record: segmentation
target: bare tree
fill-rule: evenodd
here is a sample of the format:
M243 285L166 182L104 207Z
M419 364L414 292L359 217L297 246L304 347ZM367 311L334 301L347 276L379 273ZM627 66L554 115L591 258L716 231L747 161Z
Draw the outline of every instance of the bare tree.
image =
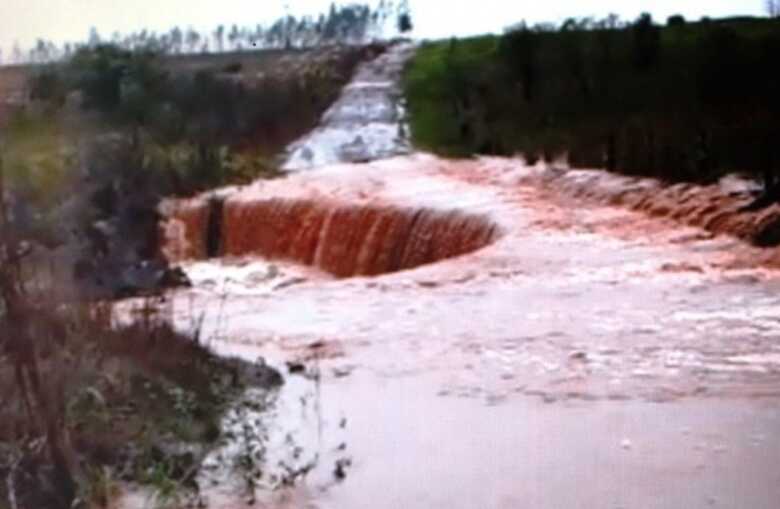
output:
M240 35L240 31L237 24L233 24L229 33L228 34L228 39L232 50L241 50Z
M23 52L18 42L15 42L13 46L12 53L12 62L16 64L21 64L24 58L23 56Z
M224 25L220 25L215 29L214 34L215 42L217 46L217 52L224 52L224 43L225 29Z
M780 17L780 0L766 0L766 8L767 14L771 17Z
M182 31L179 27L175 27L170 30L169 35L170 45L172 53L181 53L184 40Z
M186 42L188 49L190 53L195 53L198 47L201 40L200 34L194 29L191 27L187 30L186 37Z

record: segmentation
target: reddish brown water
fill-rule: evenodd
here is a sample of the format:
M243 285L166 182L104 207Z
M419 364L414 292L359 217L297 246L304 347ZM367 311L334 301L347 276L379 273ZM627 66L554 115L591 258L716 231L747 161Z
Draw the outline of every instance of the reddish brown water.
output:
M222 209L220 240L222 256L256 255L275 260L280 259L314 266L338 277L384 274L412 268L468 253L486 246L498 237L498 228L484 217L460 211L443 211L424 207L405 208L388 205L353 205L334 202L284 198L253 201L234 200L227 198ZM191 250L171 248L171 252L185 252L191 256L204 257L208 230L205 226L209 206L207 202L198 206L183 207L178 219L187 233L186 238L198 247Z
M732 176L724 178L716 184L701 186L690 184L665 185L653 179L620 176L600 171L582 170L563 171L542 171L528 175L528 183L539 186L557 195L601 205L626 207L656 217L667 218L686 225L697 227L717 235L728 235L737 237L747 242L757 242L767 228L775 224L780 224L780 205L776 204L756 211L741 210L752 202L758 187L755 183ZM762 253L754 259L755 264L780 268L780 251L773 249Z
M765 262L777 254L673 221L673 210L662 219L590 199L580 200L544 184L547 173L513 160L446 161L421 155L362 165L345 165L225 192L223 248L234 256L184 264L196 286L171 295L178 325L186 329L202 315L204 331L219 351L254 359L260 355L286 372L285 362L302 362L310 373L320 373L319 383L290 373L270 418L267 448L317 466L293 488L261 493L255 507L372 508L591 508L675 508L744 507L774 509L780 496L780 475L774 467L780 452L780 278ZM207 214L197 202L181 208L168 228L168 252L200 259ZM242 507L243 491L227 482L211 487L211 502L217 507ZM618 189L627 185L622 179L577 172L566 178ZM389 244L396 260L413 259L415 263L381 261ZM424 245L425 256L412 254L411 245ZM397 222L405 227L394 229L375 226ZM335 478L338 461L346 478ZM287 260L271 262L251 253ZM273 472L276 458L264 467Z

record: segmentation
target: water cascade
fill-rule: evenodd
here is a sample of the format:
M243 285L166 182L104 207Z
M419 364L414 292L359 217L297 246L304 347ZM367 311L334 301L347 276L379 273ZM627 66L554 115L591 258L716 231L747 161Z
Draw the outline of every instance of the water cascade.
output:
M567 171L549 171L538 174L532 174L523 181L528 184L539 185L573 199L588 201L602 205L619 206L642 212L651 216L668 218L685 225L701 228L717 235L730 235L761 247L780 245L780 205L774 204L759 210L749 210L748 206L760 191L759 186L751 181L734 176L727 176L717 183L705 186L688 183L669 185L655 179L623 176L596 170L571 170Z
M449 211L423 207L375 206L361 204L321 203L303 199L274 198L260 201L221 200L211 199L181 207L169 222L169 228L177 232L166 248L167 257L177 260L221 256L259 255L271 259L283 259L317 267L339 277L384 274L412 268L469 253L488 245L499 236L499 228L484 216L453 210ZM219 240L215 239L214 225L220 225Z
M287 151L287 159L283 166L284 170L293 171L305 170L341 162L358 162L379 159L408 153L412 150L408 140L408 128L405 124L405 111L400 82L401 74L406 63L414 52L414 45L406 43L394 45L376 59L360 66L352 80L338 99L324 115L318 128L291 145Z

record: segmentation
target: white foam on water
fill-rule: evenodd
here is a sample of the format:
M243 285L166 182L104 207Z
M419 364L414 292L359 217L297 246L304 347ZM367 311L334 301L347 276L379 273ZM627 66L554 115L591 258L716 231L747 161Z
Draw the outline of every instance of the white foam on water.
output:
M287 160L281 167L287 171L309 170L330 164L367 161L386 158L411 152L411 146L408 140L409 129L406 123L406 113L400 85L400 80L404 66L415 50L413 44L397 44L373 61L361 65L351 83L344 88L341 95L324 115L318 128L291 144L287 150Z

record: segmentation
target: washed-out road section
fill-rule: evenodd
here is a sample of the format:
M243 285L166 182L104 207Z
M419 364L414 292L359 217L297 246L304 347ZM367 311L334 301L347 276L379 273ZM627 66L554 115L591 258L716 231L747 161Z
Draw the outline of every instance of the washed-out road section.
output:
M616 207L576 202L535 185L536 175L547 170L510 159L452 161L416 154L372 163L335 165L226 192L221 221L222 250L220 259L188 259L198 256L205 201L196 199L177 208L168 230L168 251L181 260L195 287L170 294L176 325L187 330L201 316L202 333L220 353L268 361L287 376L274 412L266 415L269 443L309 469L293 486L259 493L255 507L371 508L734 508L775 509L780 501L780 280L774 271L744 262L760 252L737 241ZM206 490L213 507L239 507L246 499L241 490L218 484ZM435 248L436 243L475 237L456 234L476 221L486 226L480 241L455 250ZM289 238L281 239L266 219L276 206L283 218L297 210L303 215L287 227ZM361 245L385 242L397 253L393 262L366 262L384 252ZM422 217L454 217L454 222L425 228ZM398 211L411 215L404 227L389 227ZM284 462L266 453L266 473ZM230 228L243 228L242 241L230 240ZM319 203L318 212L289 204ZM265 241L245 240L253 232Z

